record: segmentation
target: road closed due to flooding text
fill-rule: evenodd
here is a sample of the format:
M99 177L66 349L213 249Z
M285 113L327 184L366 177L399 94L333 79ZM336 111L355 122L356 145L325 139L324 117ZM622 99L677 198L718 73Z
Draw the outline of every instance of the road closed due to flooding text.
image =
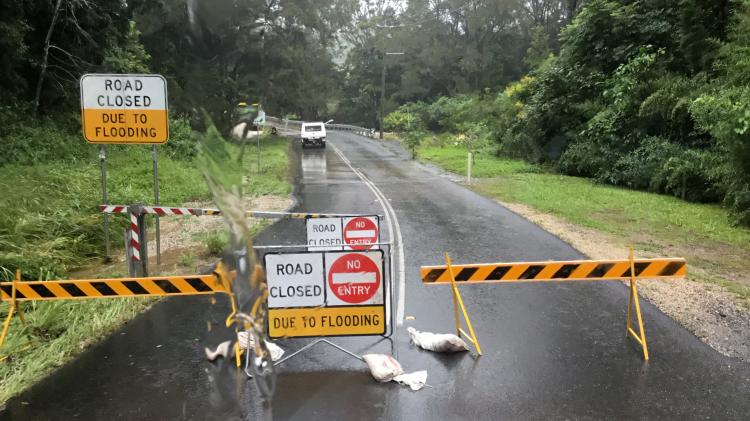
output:
M165 143L169 136L167 93L166 80L159 75L95 74L86 74L80 79L83 129L84 137L89 143L114 143L157 144Z
M268 314L269 334L271 338L290 337L368 335L383 335L386 329L385 296L385 282L383 270L383 252L379 250L358 252L315 252L266 254L264 259L269 292L268 303Z
M269 336L273 338L318 336L380 335L385 333L385 306L353 306L351 307L292 308L269 310Z

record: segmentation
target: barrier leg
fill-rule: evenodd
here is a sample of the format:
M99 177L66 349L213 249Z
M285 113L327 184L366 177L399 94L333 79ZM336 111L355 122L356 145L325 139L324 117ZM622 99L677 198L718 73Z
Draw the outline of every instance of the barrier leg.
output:
M2 331L0 335L0 347L1 349L7 335L13 315L17 308L16 293L16 284L20 278L20 271L17 269L16 276L12 284L11 299L9 305L10 305L9 309L8 314L4 323Z
M450 257L447 252L445 254L447 269L450 275L454 299L454 303L457 302L461 309L469 330L469 335L460 327L460 321L457 318L457 324L458 336L462 335L471 341L473 345L474 345L479 356L483 355L472 325L469 317L464 305L455 281L455 276L452 269ZM457 313L457 307L456 309L456 315Z
M1 335L0 336L0 347L1 349L9 329L11 320L15 310L15 305L11 304L9 309L8 314L4 323ZM13 292L15 296L15 288Z
M645 362L649 360L649 356L646 337L640 307L637 286L637 281L635 277L633 247L631 243L629 255L630 265L630 285L626 329L626 336L630 335L641 345ZM638 322L639 331L637 333L632 327L632 312L633 304L635 307L636 318Z
M457 336L461 336L460 329L461 331L461 325L459 316L459 312L457 294L456 290L454 286L452 286L451 291L453 301L455 321L456 330L456 334Z

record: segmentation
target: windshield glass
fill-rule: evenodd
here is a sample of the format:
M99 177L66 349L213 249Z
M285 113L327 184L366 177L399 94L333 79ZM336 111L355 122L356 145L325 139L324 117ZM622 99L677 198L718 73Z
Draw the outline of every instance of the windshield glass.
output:
M304 131L309 132L322 131L322 126L320 125L310 125L304 127Z

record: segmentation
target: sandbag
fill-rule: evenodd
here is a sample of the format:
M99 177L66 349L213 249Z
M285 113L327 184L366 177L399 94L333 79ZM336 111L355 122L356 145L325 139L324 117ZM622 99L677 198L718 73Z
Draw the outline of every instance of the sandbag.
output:
M427 371L425 370L409 373L405 373L394 377L393 380L403 385L409 386L413 391L417 391L421 389L425 386L427 378Z
M254 347L254 335L249 335L247 331L242 331L237 333L238 341L239 345L241 349L247 349L249 344L250 347ZM285 351L280 347L274 343L269 341L265 341L266 346L271 355L272 361L276 362L281 359Z
M403 369L398 361L389 355L379 354L367 354L362 356L367 364L373 377L380 382L387 382L393 380L395 377L404 373Z
M206 347L204 349L206 356L209 361L214 361L220 356L225 358L229 355L231 351L230 352L231 341L226 341L218 345L216 349L212 350Z
M429 332L421 332L412 327L408 327L407 330L413 343L418 346L426 350L437 352L455 352L468 351L469 348L465 341L459 337L453 334L437 334Z

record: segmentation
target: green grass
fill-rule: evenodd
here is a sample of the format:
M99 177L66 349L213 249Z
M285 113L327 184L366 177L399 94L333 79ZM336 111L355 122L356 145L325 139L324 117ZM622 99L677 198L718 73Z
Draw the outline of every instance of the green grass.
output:
M101 216L97 207L101 201L100 167L93 146L82 144L83 148L93 148L88 159L51 161L33 165L12 165L0 166L0 243L0 279L11 279L16 268L22 268L25 279L48 279L65 278L70 270L90 263L102 257L104 247ZM0 403L23 390L147 308L155 300L145 299L108 299L104 300L44 302L30 303L24 306L28 324L24 327L16 316L13 320L8 337L0 353ZM109 203L120 204L153 202L151 147L139 146L115 146L107 149ZM247 152L241 171L245 178L245 195L289 194L292 188L288 178L288 139L268 137L263 139L261 174L257 173L254 147ZM159 158L160 204L179 205L188 201L210 199L210 194L194 160L173 158L162 152ZM122 231L126 224L125 216L115 215L110 218L113 247L122 245ZM229 144L229 153L236 158L239 148ZM5 318L8 308L4 303L0 308L0 317ZM189 266L194 256L187 256L181 263ZM121 249L114 248L114 253L124 253ZM215 249L223 240L216 239Z
M560 175L549 172L543 168L518 161L479 154L473 174L480 179L471 184L471 188L484 195L508 203L518 203L530 206L540 212L553 215L569 222L608 234L621 243L635 242L637 250L663 255L675 253L687 259L691 268L691 277L707 283L718 285L735 294L741 302L750 307L750 285L746 276L750 254L750 229L732 225L729 213L719 205L691 203L669 196L598 184L588 179ZM466 175L466 149L454 146L424 145L418 149L418 158L432 162L449 171Z
M514 202L527 204L543 212L563 217L571 222L620 236L627 236L634 232L643 232L656 236L667 237L674 240L691 242L701 238L743 247L750 246L750 230L731 225L729 216L726 210L716 205L689 203L673 197L596 184L587 179L550 174L513 174L502 178L502 182L484 184L480 189L491 196Z
M256 149L255 145L249 145L244 157L243 163L246 173L250 176L249 181L244 187L250 191L252 195L287 195L291 193L292 187L288 179L288 139L281 137L266 137L261 140L261 167L259 172L257 166Z
M498 158L487 153L478 152L474 156L472 170L472 177L493 177L512 174L542 172L541 168L524 162L519 160L515 160ZM462 175L466 175L468 162L467 149L460 146L424 146L419 148L417 154L420 159L431 161L437 164L441 167L451 172Z
M689 203L673 197L598 184L588 179L548 173L543 168L515 160L498 158L485 154L479 154L472 175L481 178L495 178L478 184L476 188L484 194L501 200L529 205L540 211L562 217L571 222L620 236L627 236L635 232L646 232L682 241L695 241L700 238L750 249L750 229L731 225L728 211L717 205ZM418 156L432 162L449 171L466 175L466 152L464 148L452 147L426 146L419 149Z
M93 159L71 162L61 161L25 166L15 165L0 167L0 176L4 181L0 187L0 257L0 266L12 272L19 267L26 278L38 278L40 272L48 272L55 276L64 276L72 269L101 256L104 246L101 215L97 207L101 202L101 175L98 160ZM142 146L110 147L107 160L109 202L114 204L153 203L153 180L150 148ZM198 171L190 161L180 161L164 156L159 161L160 203L175 204L208 197L208 191ZM116 215L111 218L112 245L119 246L122 242L123 229L126 225L126 218Z

